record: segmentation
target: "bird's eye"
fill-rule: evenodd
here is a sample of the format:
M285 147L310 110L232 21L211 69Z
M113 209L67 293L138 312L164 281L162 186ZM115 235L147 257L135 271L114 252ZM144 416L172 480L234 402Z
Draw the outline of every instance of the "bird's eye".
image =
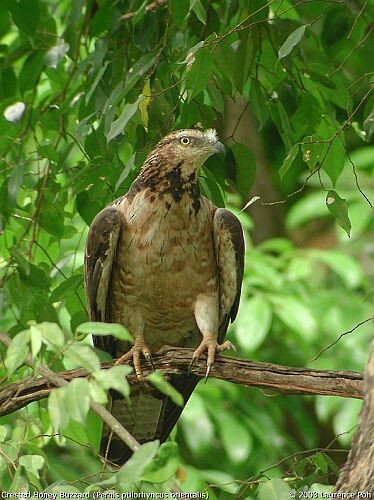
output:
M190 144L190 140L189 138L185 136L184 138L183 136L180 140L180 142L182 145L186 145Z

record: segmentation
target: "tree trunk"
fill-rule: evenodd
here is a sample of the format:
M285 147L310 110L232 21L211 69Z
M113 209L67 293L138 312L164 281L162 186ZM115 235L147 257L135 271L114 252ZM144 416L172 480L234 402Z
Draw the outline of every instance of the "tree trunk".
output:
M353 440L352 447L349 453L347 461L342 470L335 487L335 492L344 493L356 493L356 498L370 498L374 491L374 339L371 346L371 353L365 374L364 385L364 392L365 394L363 406L360 415L360 423L356 434ZM358 496L359 491L363 496Z
M239 142L249 147L252 151L255 157L257 169L255 181L250 193L247 194L247 198L244 202L248 201L253 196L260 196L262 201L268 201L279 200L281 196L276 187L272 177L270 168L263 145L261 138L257 130L257 126L256 121L251 112L248 102L237 96L234 102L230 97L226 96L225 103L225 122L224 127L225 137L228 143ZM264 206L258 201L247 210L254 222L254 226L251 232L251 237L255 245L260 243L268 239L285 235L284 220L284 205Z

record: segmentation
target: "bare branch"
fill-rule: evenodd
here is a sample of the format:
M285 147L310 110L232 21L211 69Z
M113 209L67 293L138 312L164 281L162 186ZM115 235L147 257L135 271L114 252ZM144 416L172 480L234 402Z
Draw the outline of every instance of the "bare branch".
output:
M342 333L331 343L324 348L315 356L309 361L311 362L316 361L322 354L331 348L339 342L343 337L352 333L361 326L373 320L374 318L370 317L354 326L353 328L347 331Z
M155 0L146 6L145 9L146 13L153 12L159 7L163 6L166 4L166 0ZM120 18L121 21L127 21L132 19L137 13L136 11L132 11L134 12L129 12L125 14L123 14Z
M255 387L272 390L282 394L324 395L363 399L363 378L360 373L348 371L334 371L298 368L221 356L217 356L216 361L212 368L210 377L228 381L248 387ZM4 415L15 411L34 401L47 398L54 385L65 384L72 379L87 376L88 372L83 369L75 369L54 374L47 366L40 370L42 377L29 378L0 388L0 415ZM192 349L170 347L166 346L152 357L155 368L167 375L174 374L186 373L193 353ZM204 379L206 368L206 361L202 359L195 363L192 373ZM144 376L152 372L151 366L143 366ZM108 421L108 415L105 421L118 435L112 420ZM130 384L138 384L137 378L132 375L129 379ZM102 369L108 369L112 363L102 363ZM2 341L2 334L0 334L0 341Z

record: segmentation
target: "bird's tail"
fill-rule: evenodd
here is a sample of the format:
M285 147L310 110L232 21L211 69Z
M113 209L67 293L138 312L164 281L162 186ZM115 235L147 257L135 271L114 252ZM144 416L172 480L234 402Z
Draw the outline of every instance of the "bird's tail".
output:
M160 392L152 386L146 383L133 386L128 401L115 391L111 391L108 409L117 420L132 434L134 438L142 444L157 439L162 443L166 440L177 421L183 409L172 402L170 398ZM101 443L101 455L107 460L118 465L124 464L131 456L133 452L105 425ZM169 381L177 391L181 393L186 404L200 377L192 375L183 374L171 376Z

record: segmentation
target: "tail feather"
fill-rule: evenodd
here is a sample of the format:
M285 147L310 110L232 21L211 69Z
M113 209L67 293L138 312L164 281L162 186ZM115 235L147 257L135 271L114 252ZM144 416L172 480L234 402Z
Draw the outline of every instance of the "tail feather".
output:
M161 393L156 389L145 384L138 384L132 389L129 401L115 391L111 391L108 409L113 415L141 444L157 439L162 443L168 438L183 409L172 402L170 398ZM122 465L131 457L132 451L105 425L101 445L101 455L107 460L118 465ZM169 382L183 395L185 405L199 380L198 376L182 374L171 376Z

